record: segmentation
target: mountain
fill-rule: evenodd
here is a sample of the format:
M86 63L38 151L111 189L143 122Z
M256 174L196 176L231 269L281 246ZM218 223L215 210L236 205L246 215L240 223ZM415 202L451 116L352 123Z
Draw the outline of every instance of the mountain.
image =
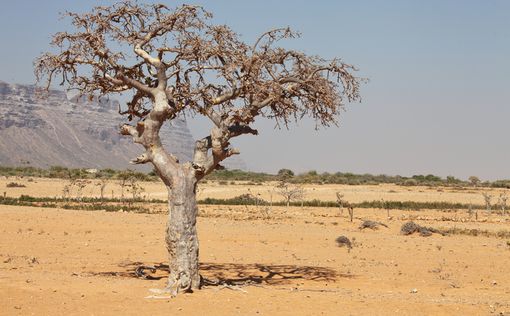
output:
M64 91L54 90L42 93L33 85L10 84L0 81L0 165L27 165L44 168L56 165L70 167L95 168L112 168L121 169L134 166L129 165L128 161L141 153L143 149L140 145L134 144L130 138L119 134L119 127L126 119L118 113L119 101L103 98L97 98L90 100L83 98L68 98ZM194 141L184 119L176 119L165 124L160 133L164 146L182 161L187 161L191 159ZM230 168L245 168L243 161L238 159L229 164Z

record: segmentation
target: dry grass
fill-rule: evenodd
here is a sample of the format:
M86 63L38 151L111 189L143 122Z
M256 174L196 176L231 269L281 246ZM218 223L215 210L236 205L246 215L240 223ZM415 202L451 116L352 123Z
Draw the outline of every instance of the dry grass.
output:
M485 204L481 192L489 192L495 196L510 190L501 189L471 188L467 190L445 187L438 192L438 188L424 187L406 187L389 184L373 185L345 185L326 184L322 185L303 185L307 200L336 201L336 192L341 192L346 200L352 203L377 200L394 201L434 202L441 201L452 203L462 203ZM210 181L199 185L198 199L212 198L225 199L249 193L267 201L282 201L281 197L274 191L276 183L265 183L261 185L248 185L247 182L238 181L233 184L227 182L221 185L215 181ZM5 190L8 196L18 197L22 194L43 197L54 197L62 196L63 189L67 182L60 179L37 179L32 179L28 188L6 188ZM162 182L142 182L141 184L145 191L142 195L149 199L166 199L168 194ZM112 180L106 187L104 196L109 197L120 198L121 188L118 182ZM96 197L100 196L99 181L93 180L83 191L83 196ZM4 178L0 179L0 188L5 187L7 183L12 182L28 185L30 178L16 178L12 177L8 179Z

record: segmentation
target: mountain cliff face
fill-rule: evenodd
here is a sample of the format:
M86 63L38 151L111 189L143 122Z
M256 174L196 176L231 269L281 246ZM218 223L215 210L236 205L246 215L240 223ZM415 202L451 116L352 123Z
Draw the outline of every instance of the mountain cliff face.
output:
M10 84L0 81L0 165L10 166L27 165L44 168L51 166L57 166L88 168L113 168L117 169L134 168L128 162L143 152L141 145L134 144L130 138L119 134L119 127L126 119L118 114L118 101L105 98L90 100L83 98L73 98L69 100L63 91L53 90L43 94L32 85ZM194 145L192 136L184 119L176 119L165 124L160 133L163 144L167 150L183 161L191 161ZM234 155L223 164L230 169L246 169L245 161ZM145 170L151 170L148 165Z
M143 149L140 145L134 144L130 138L119 135L119 126L123 121L123 117L118 114L118 102L104 98L90 101L83 98L69 100L64 92L55 90L43 95L30 85L8 84L0 81L0 165L14 165L27 164L43 168L55 165L70 167L109 168L125 168L129 166L129 160L139 155ZM165 125L161 132L161 137L165 147L183 161L190 161L193 148L193 140L184 120L174 120Z

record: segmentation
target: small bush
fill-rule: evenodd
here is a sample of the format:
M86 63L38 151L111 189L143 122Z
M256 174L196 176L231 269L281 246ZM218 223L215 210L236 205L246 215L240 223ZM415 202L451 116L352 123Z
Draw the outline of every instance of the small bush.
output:
M502 238L509 238L510 236L510 231L506 230L492 231L479 229L475 229L461 228L454 227L452 228L448 228L442 229L442 231L448 234L458 235L477 236L491 237ZM506 244L510 243L508 240Z
M22 184L14 182L11 182L7 184L6 187L11 188L22 188L27 187L23 184Z
M437 233L442 235L446 235L446 232L431 227L427 227L421 226L411 221L408 222L402 225L400 232L403 235L410 235L416 232L418 232L421 236L426 237L430 236L434 233Z
M361 225L360 223L359 229L362 230L366 228L371 228L369 229L375 230L379 229L379 226L382 226L387 228L389 227L385 224L380 222L368 220L364 220Z
M350 249L352 248L352 244L348 237L344 236L339 236L339 237L335 239L336 243L338 247L344 247L344 246Z

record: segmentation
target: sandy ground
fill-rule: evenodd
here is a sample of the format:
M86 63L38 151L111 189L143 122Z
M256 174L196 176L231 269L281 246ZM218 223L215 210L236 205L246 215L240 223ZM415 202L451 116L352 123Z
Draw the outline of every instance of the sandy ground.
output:
M385 210L361 209L355 211L355 220L351 223L334 208L273 208L269 214L262 208L238 206L200 206L199 228L201 273L205 278L232 282L251 281L251 286L229 288L210 286L191 294L184 294L172 299L146 298L151 295L150 288L164 288L166 273L163 268L167 258L164 242L165 214L146 214L93 212L0 205L0 315L169 315L494 315L510 315L510 247L506 238L458 235L425 237L399 235L399 228L408 218L426 226L486 229L490 231L510 230L510 218L498 215L482 215L479 222L471 221L465 212L447 213L436 211L417 212L391 210L392 219L387 219ZM141 264L162 266L154 275L154 281L134 277L134 269ZM361 219L379 220L389 226L378 230L358 230ZM58 192L47 181L37 180L24 189L34 196L36 185L42 185L46 192ZM336 246L335 239L342 234L354 241L353 250ZM388 188L381 186L348 188L385 193Z
M485 188L421 187L408 187L389 184L373 185L348 185L327 184L323 185L304 185L305 199L310 200L317 199L325 201L336 201L336 192L341 192L346 200L353 202L371 201L383 199L389 201L437 201L470 203L484 205L484 200L481 192L487 192L493 195L493 203L497 202L497 198L501 192L506 191L510 196L510 190ZM275 190L276 183L260 185L249 185L244 182L234 182L228 181L227 185L221 185L214 180L199 184L198 199L211 198L230 198L249 193L266 200L281 201L282 199ZM63 193L63 187L69 182L57 179L21 178L12 177L8 178L2 177L0 181L0 189L8 196L18 196L25 194L40 197L61 197ZM148 198L167 199L167 190L161 181L155 182L140 182L145 191L141 194ZM118 180L110 180L104 191L105 197L121 197L121 187ZM100 193L99 182L92 180L83 190L83 195L98 197ZM6 184L11 182L22 184L27 187L21 188L7 188ZM131 195L127 188L123 191L127 198ZM73 188L70 195L76 196L77 190Z

